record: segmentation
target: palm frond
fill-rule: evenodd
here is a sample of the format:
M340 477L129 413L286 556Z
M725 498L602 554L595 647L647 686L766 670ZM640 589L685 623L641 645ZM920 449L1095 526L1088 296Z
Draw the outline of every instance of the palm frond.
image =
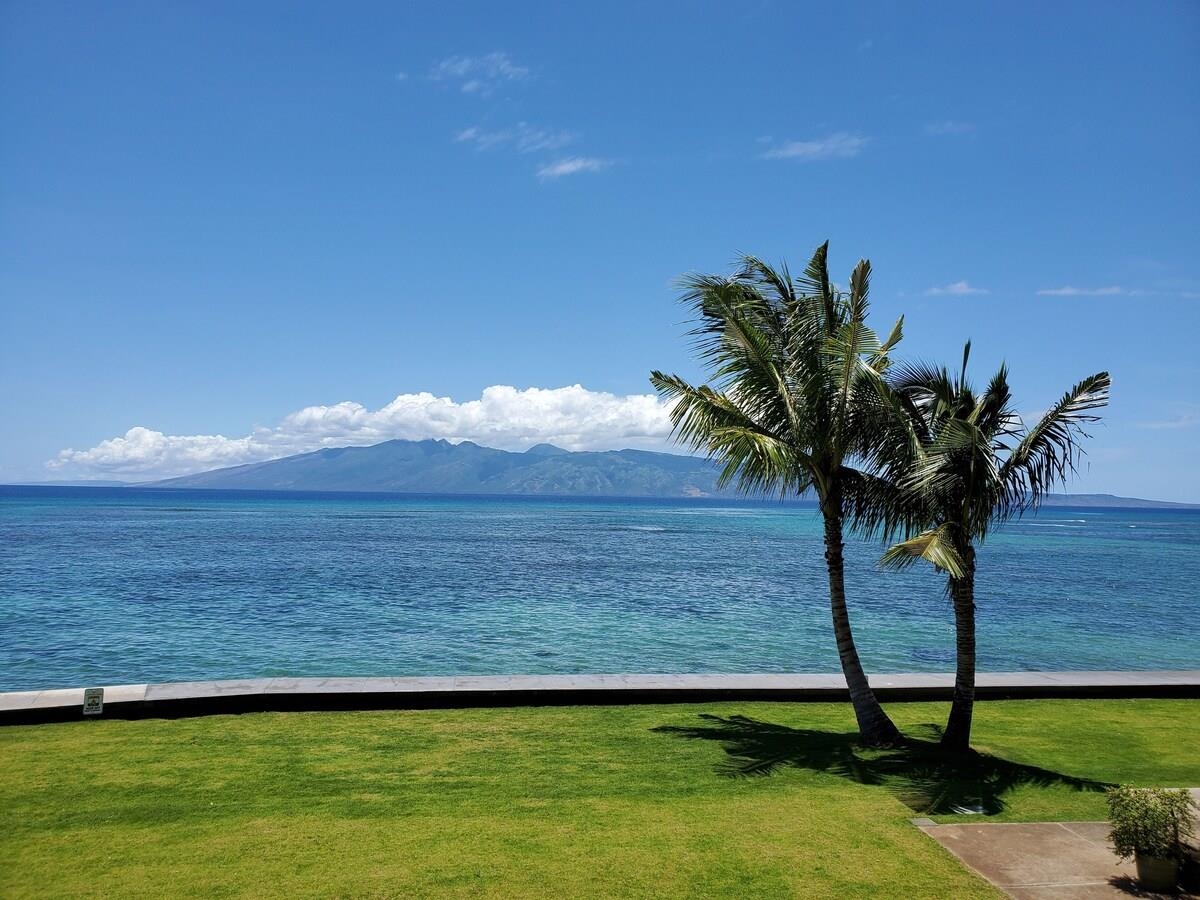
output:
M692 273L679 279L680 301L692 307L699 318L689 334L695 338L697 348L703 359L720 348L722 335L730 317L740 317L755 324L767 333L777 332L781 326L779 312L752 286L732 278Z
M825 297L831 293L831 287L828 272L828 253L829 241L826 240L814 250L799 281L806 295L820 297Z
M870 390L863 390L854 406L854 410L858 418L853 429L867 438L855 449L873 474L904 488L905 493L913 493L907 485L908 474L924 452L924 447L932 438L927 421L909 395L894 390L885 379L875 379L870 384Z
M957 383L957 391L961 393L967 390L966 376L966 372L970 354L972 343L969 339L964 346L961 368Z
M777 269L754 255L742 254L739 260L741 268L735 277L739 280L769 287L774 293L779 304L784 305L795 302L796 298L795 288L785 263Z
M661 395L673 402L670 413L676 439L722 463L719 483L723 486L736 482L743 490L762 490L786 495L800 492L808 486L807 469L812 467L810 457L743 408L732 398L707 386L694 386L678 376L651 372L651 382Z
M992 437L993 443L1000 436L1011 433L1011 424L1015 415L1011 407L1011 393L1007 380L1007 366L1002 364L993 376L983 394L976 401L969 418L982 432Z
M955 408L957 395L954 384L945 367L938 367L922 362L903 361L889 370L889 383L894 391L909 398L914 406L919 410L928 427Z
M870 363L875 372L883 373L890 365L891 361L888 354L900 341L903 336L904 315L900 315L886 339L880 345Z
M905 541L895 544L884 553L879 562L883 568L904 569L919 560L925 560L940 570L948 572L952 577L961 578L965 573L964 562L959 552L955 549L951 526L944 524L923 532Z
M818 300L826 333L831 333L840 323L840 318L837 313L836 296L831 284L828 272L828 240L815 250L799 282L805 294Z
M894 479L846 466L841 474L846 516L854 529L865 538L879 537L890 542L900 535L911 534L925 527L932 519L932 512L928 507L925 496L919 492L907 490Z
M1005 505L1014 514L1039 505L1043 497L1053 486L1064 481L1073 473L1083 452L1081 441L1088 436L1084 426L1100 418L1093 412L1107 405L1112 381L1108 372L1099 372L1084 379L1067 391L1023 437L1000 468L999 479L1003 487Z
M851 321L865 321L869 305L868 297L870 288L871 265L868 259L860 259L852 272L850 280L849 307L849 314Z

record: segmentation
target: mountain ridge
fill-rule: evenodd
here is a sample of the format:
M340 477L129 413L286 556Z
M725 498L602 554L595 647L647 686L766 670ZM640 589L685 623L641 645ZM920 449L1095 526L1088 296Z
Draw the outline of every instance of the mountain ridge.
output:
M366 447L328 448L288 457L140 484L144 487L166 487L273 490L358 491L654 497L733 497L737 491L717 487L718 469L712 462L701 458L639 450L587 451L572 452L547 444L539 444L522 453L488 448L467 440L457 444L439 439L419 441L393 440Z
M544 442L521 452L499 450L468 441L455 444L440 438L417 441L396 439L365 447L325 448L291 456L137 484L141 487L216 489L344 491L415 493L453 493L604 497L729 498L741 496L736 490L717 487L719 467L705 458L643 450L569 451ZM1200 505L1098 494L1050 494L1043 501L1043 506L1200 509Z

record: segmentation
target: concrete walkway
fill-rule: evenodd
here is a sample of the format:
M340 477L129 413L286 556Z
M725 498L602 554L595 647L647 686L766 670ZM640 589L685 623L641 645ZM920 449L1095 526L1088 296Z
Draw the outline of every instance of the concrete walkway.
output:
M724 699L838 701L849 697L841 674L606 674L597 675L544 675L340 678L276 678L104 686L102 717L180 716L272 710L306 710L698 702ZM1044 697L1200 697L1200 671L1162 671L1158 672L1032 672L979 674L977 693L980 698L1022 699ZM63 689L0 693L0 723L60 721L82 718L84 687ZM912 673L871 675L870 682L882 700L946 700L951 696L954 675Z
M1107 822L934 824L928 820L916 820L919 827L972 869L1016 900L1111 900L1134 897L1191 897L1195 894L1158 895L1141 891L1137 885L1135 864L1131 861L1121 861L1112 849L1108 839L1110 828ZM1190 792L1200 803L1200 788Z

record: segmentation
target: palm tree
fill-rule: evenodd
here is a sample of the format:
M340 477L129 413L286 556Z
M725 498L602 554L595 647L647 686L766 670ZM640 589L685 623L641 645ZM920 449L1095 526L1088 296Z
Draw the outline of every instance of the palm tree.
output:
M847 519L870 507L869 475L851 466L865 451L868 436L861 425L877 414L890 349L901 339L902 319L883 343L865 324L871 264L861 259L851 275L849 293L836 290L828 277L827 242L816 250L802 277L794 282L785 265L777 269L750 255L740 258L740 269L732 277L692 274L682 279L682 301L692 306L699 319L694 331L699 356L709 367L712 383L695 386L676 376L653 371L650 382L673 404L671 413L676 438L722 463L720 484L736 483L741 489L797 496L811 487L816 492L822 516L830 601L836 645L863 741L875 745L900 743L902 736L875 698L861 664L852 633L845 596L843 532Z
M891 384L899 416L893 419L892 445L879 457L899 491L895 499L905 510L906 527L896 525L899 517L894 511L889 531L906 531L909 538L889 548L880 562L889 567L906 567L921 558L948 575L947 590L954 608L956 636L956 676L952 704L941 745L955 752L969 748L975 690L976 661L974 592L977 544L983 542L992 526L1037 508L1047 492L1074 472L1083 451L1084 426L1099 419L1093 412L1106 405L1111 381L1107 371L1091 375L1072 387L1031 428L1026 428L1012 406L1006 367L1002 364L981 395L965 379L971 344L966 343L959 377L953 379L946 370L919 365L901 366Z

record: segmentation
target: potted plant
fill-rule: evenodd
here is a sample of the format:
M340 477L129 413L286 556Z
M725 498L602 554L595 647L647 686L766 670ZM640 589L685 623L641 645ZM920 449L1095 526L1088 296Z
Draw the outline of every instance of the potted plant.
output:
M1193 833L1193 805L1188 791L1181 789L1139 788L1123 785L1109 790L1107 796L1112 827L1110 838L1118 855L1124 859L1134 856L1139 884L1145 890L1153 892L1172 891L1176 888L1185 841Z

